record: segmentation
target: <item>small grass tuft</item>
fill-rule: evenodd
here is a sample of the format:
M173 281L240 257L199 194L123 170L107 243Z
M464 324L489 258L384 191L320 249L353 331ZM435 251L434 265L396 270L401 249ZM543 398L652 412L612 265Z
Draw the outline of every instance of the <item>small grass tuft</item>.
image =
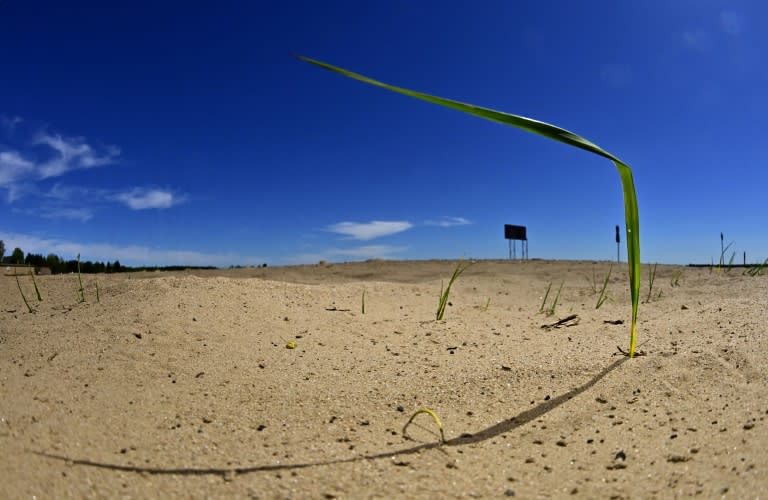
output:
M657 262L651 266L649 263L649 289L647 298L645 303L650 303L653 298L653 286L655 281L657 266ZM662 294L660 290L655 298L660 298Z
M552 287L552 283L550 282L546 291L541 305L539 311L540 313L543 312L548 316L554 315L556 311L556 307L565 281L561 281L561 284L553 300L552 304L548 307L546 307L546 303Z
M361 313L364 315L366 312L365 301L365 297L366 293L365 288L362 292L361 307Z
M608 282L611 275L612 269L612 263L609 269L609 271L604 281L597 300L596 305L596 309L599 309L609 297L606 291Z
M436 314L436 320L442 320L444 316L446 306L448 302L448 299L451 288L454 283L463 272L473 264L470 260L469 262L459 261L446 287L441 286L440 298Z
M765 271L768 267L768 257L762 264L756 265L749 268L745 270L743 274L750 275L748 276L754 277L761 276Z
M681 279L683 275L683 271L681 270L676 270L673 274L670 280L670 285L673 287L678 287L680 284L680 279Z
M724 246L724 235L721 231L720 235L721 243L721 252L718 266L717 266L716 270L718 274L722 271L725 266L725 255L726 253L734 243L734 241L732 241L727 245ZM728 265L728 270L729 272L734 258L735 256L735 252L733 252Z

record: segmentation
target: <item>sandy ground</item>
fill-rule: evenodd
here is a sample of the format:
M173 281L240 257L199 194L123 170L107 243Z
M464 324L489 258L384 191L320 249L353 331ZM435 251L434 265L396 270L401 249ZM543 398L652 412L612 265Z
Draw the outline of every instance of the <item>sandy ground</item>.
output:
M647 355L630 360L617 352L628 346L630 310L626 266L615 267L607 290L612 298L596 311L591 279L605 277L609 263L481 261L468 269L453 286L444 321L435 321L438 294L456 262L375 262L223 271L85 276L86 302L78 303L76 275L38 277L43 302L36 301L31 279L22 277L22 286L36 313L27 313L13 278L0 277L0 498L536 498L559 497L604 498L766 498L768 487L768 373L762 360L768 349L768 277L659 265L651 302L640 304L639 346ZM548 283L555 288L565 281L554 316L538 313ZM441 445L436 426L427 414L417 415L405 438L402 431L412 412L429 407L442 419L447 442ZM577 319L560 328L541 328L575 313ZM643 301L648 293L647 266L643 266ZM677 286L671 284L675 271L683 271Z

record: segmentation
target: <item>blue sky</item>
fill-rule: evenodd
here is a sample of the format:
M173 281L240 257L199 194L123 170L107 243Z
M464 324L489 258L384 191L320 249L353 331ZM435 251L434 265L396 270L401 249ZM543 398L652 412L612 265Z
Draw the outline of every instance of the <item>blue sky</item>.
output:
M286 264L370 259L505 258L504 223L528 226L530 257L553 259L615 259L614 225L624 223L619 174L607 160L524 132L367 86L297 61L293 52L327 61L390 83L546 121L579 133L626 161L634 170L640 208L642 261L689 264L719 259L720 233L752 262L768 258L768 143L765 133L768 116L768 3L760 1L668 0L621 1L337 1L223 2L66 1L0 1L0 235L9 253L16 245L29 252L140 265Z

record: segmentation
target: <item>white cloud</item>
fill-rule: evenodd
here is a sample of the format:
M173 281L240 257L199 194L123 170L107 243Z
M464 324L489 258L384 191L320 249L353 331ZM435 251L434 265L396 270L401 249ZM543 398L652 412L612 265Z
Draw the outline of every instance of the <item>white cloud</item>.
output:
M123 264L131 266L160 266L177 265L226 267L232 265L259 265L267 260L261 257L241 255L236 253L205 253L193 251L155 249L139 245L125 246L119 246L106 243L81 243L63 240L41 238L37 236L0 232L0 239L4 241L6 248L20 247L25 253L44 254L54 253L66 259L73 259L79 253L83 260L98 261L112 261L119 260Z
M10 150L0 151L0 186L6 187L11 185L34 173L36 167L33 162L24 158L19 152Z
M467 225L472 224L468 219L461 217L443 216L437 219L429 220L425 221L425 225L442 227L444 228L456 226Z
M180 197L169 191L154 189L134 188L132 190L114 195L114 199L123 203L133 210L156 209L165 209L183 202L184 198Z
M327 228L329 231L344 235L356 239L365 241L402 232L407 230L414 226L410 222L404 221L372 221L368 223L342 222L331 225Z

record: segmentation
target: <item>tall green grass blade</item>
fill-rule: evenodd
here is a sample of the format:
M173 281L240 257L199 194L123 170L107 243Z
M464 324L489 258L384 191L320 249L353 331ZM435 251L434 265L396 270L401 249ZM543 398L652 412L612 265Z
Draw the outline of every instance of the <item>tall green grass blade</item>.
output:
M576 134L556 126L537 120L443 98L387 84L347 70L313 59L298 55L297 59L362 82L418 99L450 108L488 120L516 127L577 148L585 150L608 159L613 162L619 173L623 189L627 238L626 238L632 308L629 356L634 357L637 338L637 316L640 292L640 257L638 205L632 172L629 166L615 156L588 140Z

